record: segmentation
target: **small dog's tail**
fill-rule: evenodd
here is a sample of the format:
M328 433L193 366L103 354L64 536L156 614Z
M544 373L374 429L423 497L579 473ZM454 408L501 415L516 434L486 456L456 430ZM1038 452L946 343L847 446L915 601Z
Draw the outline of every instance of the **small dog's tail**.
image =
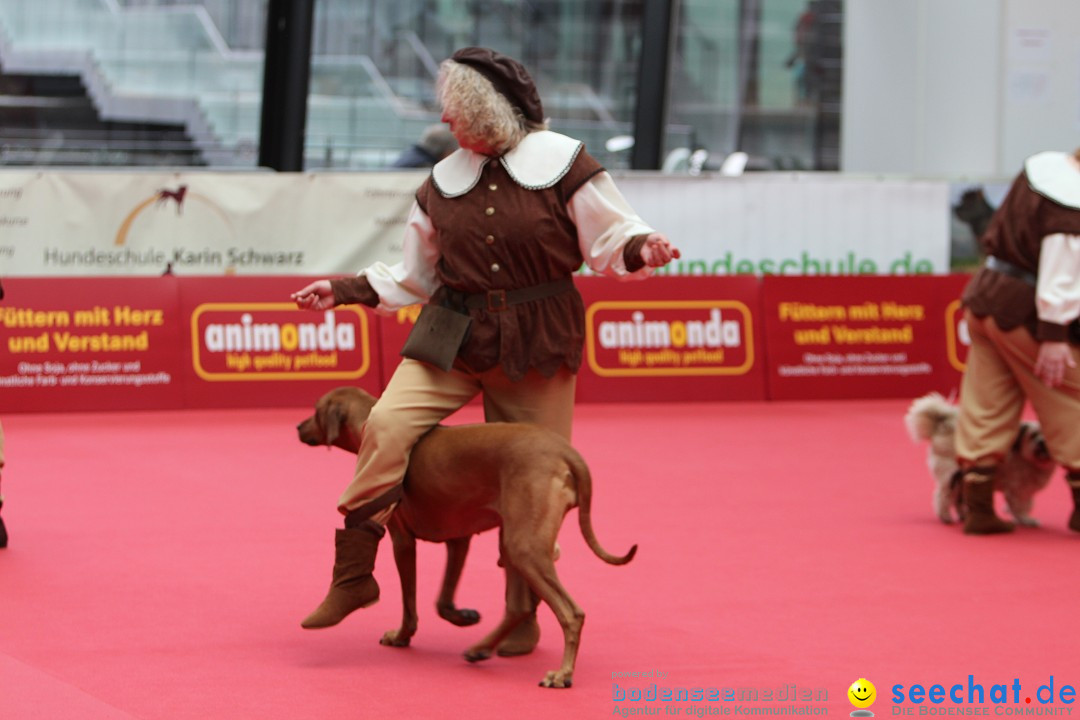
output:
M591 521L591 494L592 488L590 471L584 460L579 453L572 448L565 458L575 479L578 499L578 515L581 532L587 544L599 558L612 565L622 565L631 561L637 552L637 544L633 545L627 553L620 557L611 554L604 549L596 537Z
M938 392L931 392L913 401L904 418L905 424L912 439L917 442L930 439L941 425L954 420L957 413L957 408Z

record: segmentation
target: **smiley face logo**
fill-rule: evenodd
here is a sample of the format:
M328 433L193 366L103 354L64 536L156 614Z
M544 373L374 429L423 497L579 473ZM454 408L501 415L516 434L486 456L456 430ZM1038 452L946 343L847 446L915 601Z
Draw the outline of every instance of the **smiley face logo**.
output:
M873 704L876 698L876 688L872 683L864 678L860 678L851 685L848 690L849 701L857 708L867 708Z

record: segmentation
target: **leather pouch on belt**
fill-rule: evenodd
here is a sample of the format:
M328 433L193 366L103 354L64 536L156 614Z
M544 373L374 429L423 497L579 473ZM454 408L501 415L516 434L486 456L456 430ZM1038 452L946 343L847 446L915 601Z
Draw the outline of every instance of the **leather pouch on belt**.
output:
M438 305L426 304L422 308L415 324L404 344L400 353L404 357L425 362L447 371L451 369L459 351L467 336L472 320L469 316Z

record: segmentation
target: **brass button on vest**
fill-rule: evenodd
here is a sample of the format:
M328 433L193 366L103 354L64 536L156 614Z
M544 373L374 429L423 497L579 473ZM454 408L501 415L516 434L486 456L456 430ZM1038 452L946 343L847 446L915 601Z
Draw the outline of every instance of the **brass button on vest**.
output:
M485 240L486 244L491 245L493 245L495 241L495 237L492 235L486 235Z
M493 183L492 183L487 187L492 191L496 191L498 188L497 184Z
M497 263L493 263L491 266L491 271L494 272L498 272L500 271L500 267Z
M491 216L495 214L495 210L493 207L490 207L486 208L485 213L487 216Z

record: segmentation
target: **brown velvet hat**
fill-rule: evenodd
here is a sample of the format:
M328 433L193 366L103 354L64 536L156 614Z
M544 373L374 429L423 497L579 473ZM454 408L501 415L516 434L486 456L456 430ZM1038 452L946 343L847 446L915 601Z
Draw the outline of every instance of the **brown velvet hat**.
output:
M488 48L474 47L461 48L453 54L450 59L473 68L491 82L497 91L509 100L511 104L519 109L527 120L543 124L544 118L541 100L531 77L524 67L517 61Z

